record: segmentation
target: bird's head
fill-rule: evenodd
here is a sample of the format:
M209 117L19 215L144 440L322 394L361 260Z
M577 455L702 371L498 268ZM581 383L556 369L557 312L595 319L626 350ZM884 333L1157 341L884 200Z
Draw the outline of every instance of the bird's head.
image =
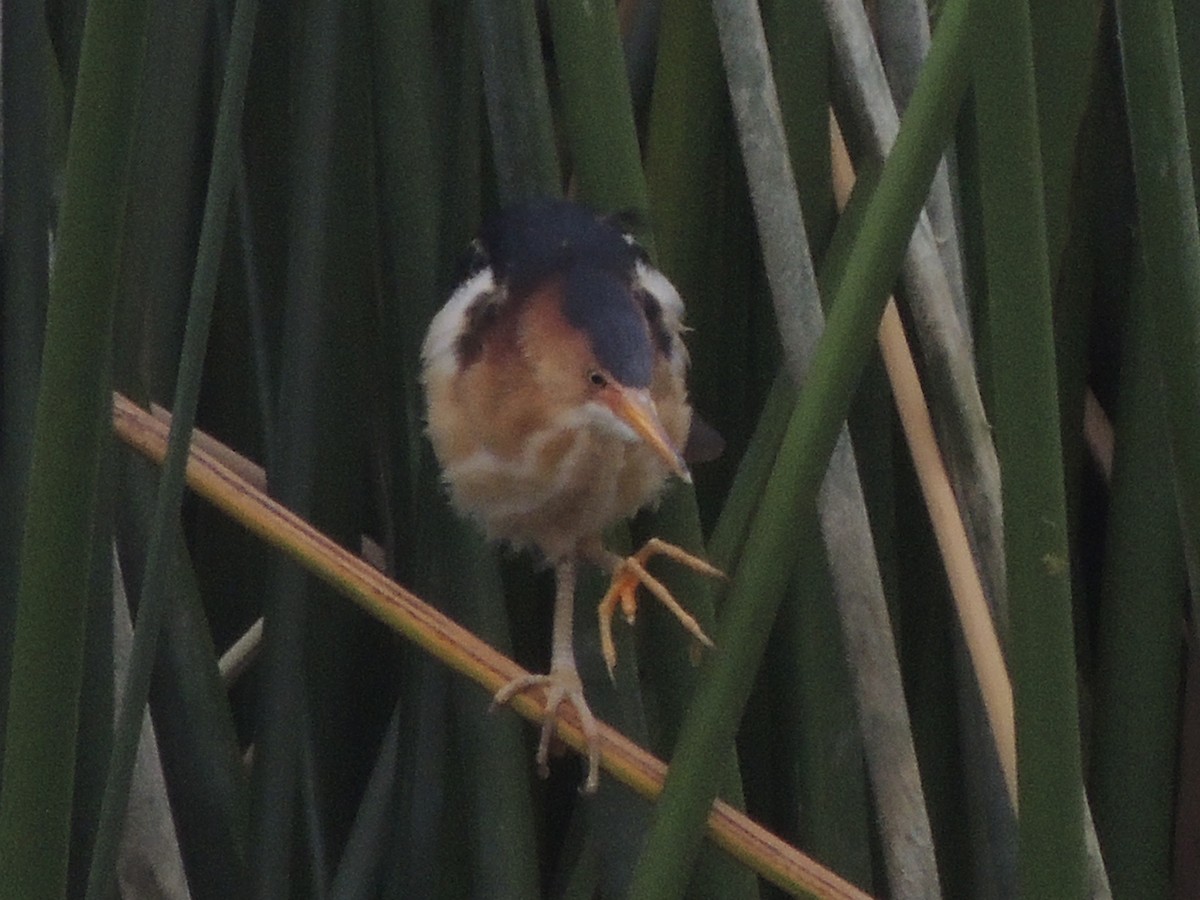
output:
M561 271L552 272L531 291L518 320L517 339L523 362L530 365L545 396L569 415L581 416L591 424L621 436L624 440L644 442L679 478L690 483L691 475L680 451L662 423L651 391L659 352L643 305L626 279L590 263L584 255Z
M668 281L651 266L643 250L612 223L573 203L545 200L511 206L486 223L478 239L472 270L432 323L423 352L427 385L443 377L473 397L489 397L488 404L475 404L477 418L487 417L491 442L510 444L561 416L646 444L676 476L691 481L681 450L691 413L686 405L687 356L681 338L682 301ZM670 395L674 411L667 416L661 404ZM439 412L430 404L431 423Z

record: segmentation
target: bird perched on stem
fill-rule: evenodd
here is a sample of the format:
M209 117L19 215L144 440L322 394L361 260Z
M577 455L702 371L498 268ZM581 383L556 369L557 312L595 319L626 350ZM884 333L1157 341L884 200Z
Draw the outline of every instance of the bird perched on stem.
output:
M584 790L594 792L598 783L598 732L577 672L573 646L573 607L578 563L589 562L611 574L611 585L598 607L602 650L611 675L616 658L610 623L618 606L632 623L639 585L648 588L701 644L712 645L698 623L645 568L648 558L661 554L708 575L722 574L703 560L656 538L630 557L621 557L602 546L602 531L659 498L670 476L691 481L683 453L693 419L686 388L688 357L682 339L683 304L676 290L629 235L577 204L542 199L508 207L483 227L470 271L432 321L422 351L428 432L456 509L480 522L490 538L537 550L554 569L556 583L550 672L513 681L496 693L496 705L531 687L544 687L548 699L536 761L544 775L557 709L567 701L577 710L588 746L589 768Z

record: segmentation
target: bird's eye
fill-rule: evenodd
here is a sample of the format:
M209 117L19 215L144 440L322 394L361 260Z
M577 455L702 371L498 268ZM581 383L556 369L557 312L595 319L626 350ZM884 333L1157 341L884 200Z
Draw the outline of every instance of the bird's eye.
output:
M589 379L592 385L598 388L604 388L608 383L607 379L600 371L591 371L588 376Z

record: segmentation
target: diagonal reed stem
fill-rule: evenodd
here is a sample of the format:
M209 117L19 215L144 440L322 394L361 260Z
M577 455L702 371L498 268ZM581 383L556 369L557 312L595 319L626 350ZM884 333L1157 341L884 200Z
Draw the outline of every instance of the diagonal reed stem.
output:
M428 604L331 540L247 481L224 461L236 455L226 447L213 452L212 438L197 433L187 464L187 485L257 535L275 545L372 614L453 669L480 685L489 695L527 672ZM780 887L793 893L808 892L828 898L866 898L865 894L720 800L708 813L708 830L715 843ZM610 773L643 796L653 800L661 793L667 766L616 731L601 723L601 762ZM113 425L119 438L159 465L165 457L169 426L119 394L114 396ZM587 750L577 716L570 706L558 713L558 736L578 751ZM540 724L544 717L544 695L534 691L517 694L509 705L527 719Z

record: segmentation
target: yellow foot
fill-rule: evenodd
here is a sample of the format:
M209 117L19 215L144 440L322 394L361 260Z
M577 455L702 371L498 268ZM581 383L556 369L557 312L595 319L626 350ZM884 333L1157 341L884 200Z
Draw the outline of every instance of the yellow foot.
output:
M587 750L588 762L588 774L582 789L585 794L595 793L599 783L599 733L596 721L584 697L581 681L575 668L553 667L548 675L529 675L514 680L499 690L493 698L492 709L507 704L514 696L531 688L540 687L546 691L545 711L536 758L540 777L547 778L550 741L555 729L559 708L564 701L572 703L578 715Z
M612 636L612 618L619 604L627 623L633 623L637 607L637 589L642 584L676 617L687 631L701 644L712 648L713 643L703 631L693 616L683 609L666 587L646 571L645 564L654 555L664 555L703 574L723 579L725 574L704 560L691 554L679 547L653 537L633 556L623 558L615 557L611 584L598 609L602 652L610 675L614 674L616 651Z

